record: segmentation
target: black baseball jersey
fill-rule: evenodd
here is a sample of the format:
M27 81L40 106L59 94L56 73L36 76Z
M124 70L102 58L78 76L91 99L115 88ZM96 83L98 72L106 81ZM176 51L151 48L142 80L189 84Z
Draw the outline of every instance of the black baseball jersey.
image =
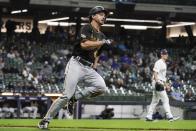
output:
M98 32L93 28L91 24L86 24L88 25L84 25L81 29L80 34L80 38L79 42L74 48L74 50L73 55L75 56L79 56L84 59L90 62L94 63L95 57L100 55L102 50L102 49L105 46L100 47L102 48L91 49L83 49L81 46L81 42L88 40L94 41L101 40L105 38L105 36L102 32Z

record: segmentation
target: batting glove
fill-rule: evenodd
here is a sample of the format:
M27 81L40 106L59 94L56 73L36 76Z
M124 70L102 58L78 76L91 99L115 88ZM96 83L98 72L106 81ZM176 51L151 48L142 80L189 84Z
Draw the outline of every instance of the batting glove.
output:
M112 40L108 39L103 39L102 42L104 44L111 45L112 44Z

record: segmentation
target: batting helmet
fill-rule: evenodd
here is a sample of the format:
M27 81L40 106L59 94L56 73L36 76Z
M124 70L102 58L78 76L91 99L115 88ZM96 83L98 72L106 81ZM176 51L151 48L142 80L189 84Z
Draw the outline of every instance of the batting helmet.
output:
M91 17L91 16L96 14L100 12L104 12L107 17L109 13L103 6L96 6L92 8L89 12L89 17Z

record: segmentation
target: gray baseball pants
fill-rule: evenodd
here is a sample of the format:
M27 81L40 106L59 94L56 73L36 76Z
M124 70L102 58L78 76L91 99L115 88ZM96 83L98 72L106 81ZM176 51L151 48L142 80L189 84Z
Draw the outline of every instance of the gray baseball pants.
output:
M65 92L64 90L63 95L56 99L51 106L46 115L44 118L45 119L49 120L53 118L58 112L59 110L67 104L68 100L72 98L73 96L77 100L88 97L94 97L106 92L106 88L107 88L104 80L92 67L86 66L80 63L78 60L74 59L72 56L68 63L65 70L65 77L64 86ZM85 85L85 88L81 91L77 91L76 93L76 89L78 82L83 81L84 81Z

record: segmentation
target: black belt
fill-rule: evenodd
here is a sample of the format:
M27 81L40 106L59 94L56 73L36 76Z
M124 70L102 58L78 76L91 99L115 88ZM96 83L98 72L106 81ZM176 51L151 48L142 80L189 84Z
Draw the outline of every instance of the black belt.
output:
M74 60L75 59L79 62L85 66L93 67L91 66L94 64L84 59L79 56L73 56Z

